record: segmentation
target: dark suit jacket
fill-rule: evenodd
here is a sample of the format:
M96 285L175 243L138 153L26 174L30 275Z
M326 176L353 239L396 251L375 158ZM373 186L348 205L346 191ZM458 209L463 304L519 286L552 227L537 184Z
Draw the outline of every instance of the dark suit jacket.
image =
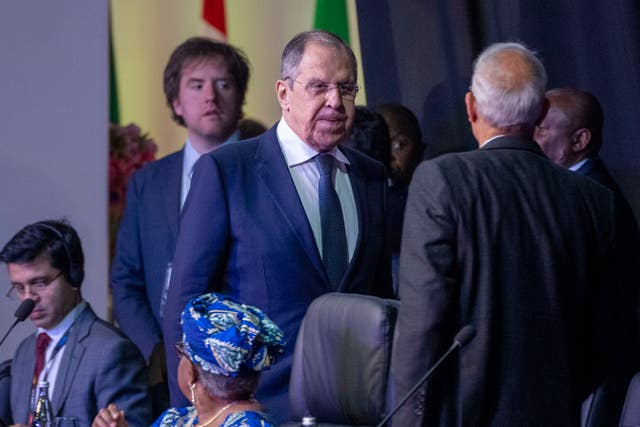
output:
M116 403L119 408L125 411L130 426L148 426L151 422L151 409L147 393L147 377L145 363L137 348L117 330L97 317L88 305L81 313L70 331L58 372L53 396L50 396L54 416L74 417L78 418L80 426L90 426L98 411L111 403ZM13 422L26 424L28 420L32 378L35 364L35 349L36 337L33 333L20 344L13 359L11 374L11 401Z
M185 204L173 267L173 273L164 325L172 403L179 404L180 393L175 381L177 359L168 346L181 339L179 315L187 300L208 291L222 291L244 303L260 307L284 332L288 342L283 357L269 370L262 374L258 397L280 420L288 420L289 413L287 393L291 360L299 325L311 301L322 294L332 291L308 221L278 142L275 127L256 138L219 148L212 154L203 156L196 165L189 195ZM385 243L385 225L384 202L386 183L384 166L352 149L340 148L351 162L348 171L358 211L359 233L355 252L337 291L371 294L389 297L391 293L389 256Z
M611 372L605 381L595 392L590 400L591 404L583 408L583 418L585 426L615 425L619 420L628 387L632 377L639 370L638 332L637 327L639 323L636 318L635 321L624 328L628 335L624 340L624 351L617 352L619 359L614 362L615 370ZM632 210L618 185L609 173L602 159L598 157L588 159L576 172L586 176L612 190L616 207L616 225L620 232L618 255L614 261L613 271L622 279L636 276L635 270L640 263L640 233ZM626 310L639 311L638 299L632 295L626 299L628 306L620 306L618 310ZM637 288L636 284L631 281L632 287ZM633 288L628 291L634 293Z
M397 396L403 396L451 344L456 331L470 323L478 330L474 339L435 376L397 415L394 426L438 425L443 426L578 426L581 400L603 379L618 331L623 328L615 308L621 284L606 280L615 237L612 193L602 186L551 163L533 140L503 136L472 152L446 155L422 164L413 176L407 205L401 254L400 285L399 337L393 356L393 372L397 382Z
M133 175L128 185L126 199L126 207L119 227L116 250L111 269L111 287L113 295L113 305L115 317L123 331L138 347L148 361L155 345L162 341L161 321L159 311L168 263L172 262L179 226L180 200L183 159L183 150L181 150L147 165Z
M586 176L607 187L613 192L618 212L618 219L621 223L618 225L623 229L622 233L630 238L629 249L637 254L640 250L639 244L640 240L638 226L632 210L622 191L608 171L601 158L595 157L587 160L576 172Z

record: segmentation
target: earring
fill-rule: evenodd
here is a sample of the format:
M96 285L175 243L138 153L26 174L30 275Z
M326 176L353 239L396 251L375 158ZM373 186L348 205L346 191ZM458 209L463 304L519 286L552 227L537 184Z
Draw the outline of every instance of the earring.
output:
M196 397L195 392L196 384L194 383L190 383L191 398L191 402L195 407L196 401Z

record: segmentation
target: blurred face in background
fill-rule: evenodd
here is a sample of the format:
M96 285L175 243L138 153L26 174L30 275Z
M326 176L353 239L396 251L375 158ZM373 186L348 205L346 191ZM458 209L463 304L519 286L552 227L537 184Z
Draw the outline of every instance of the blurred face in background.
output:
M236 129L242 114L242 97L223 57L217 56L198 60L194 60L186 64L182 70L178 96L172 103L173 108L176 114L183 118L191 141L197 143L202 140L217 144L224 142Z
M551 103L548 111L540 125L535 128L534 139L552 162L561 166L566 167L572 166L573 162L573 158L574 132L571 126L571 122L564 112Z

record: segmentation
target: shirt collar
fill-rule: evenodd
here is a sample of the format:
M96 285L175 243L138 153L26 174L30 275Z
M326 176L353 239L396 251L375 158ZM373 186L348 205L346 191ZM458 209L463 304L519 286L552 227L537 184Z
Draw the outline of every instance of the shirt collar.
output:
M189 177L192 174L194 165L201 156L195 149L192 145L189 139L187 138L185 145L184 153L183 170L188 172ZM236 142L240 140L240 131L236 130L235 132L231 134L229 138L220 145Z
M586 163L589 159L588 157L569 167L568 169L575 172L576 171Z
M38 328L37 334L45 332L49 335L53 342L57 342L60 338L61 339L74 322L79 315L85 308L87 303L83 300L71 310L59 324L48 330L42 328Z
M188 138L184 149L184 159L183 166L184 166L183 170L190 176L193 170L194 165L200 157L200 155L195 149L192 145Z
M279 144L284 155L288 166L291 167L308 162L320 153L314 149L302 140L290 127L282 116L277 126L276 130ZM331 155L339 161L341 165L350 163L347 157L336 147L327 153Z
M502 135L496 135L490 138L482 143L479 148L482 148L492 141L496 140L497 139L506 136L501 134Z

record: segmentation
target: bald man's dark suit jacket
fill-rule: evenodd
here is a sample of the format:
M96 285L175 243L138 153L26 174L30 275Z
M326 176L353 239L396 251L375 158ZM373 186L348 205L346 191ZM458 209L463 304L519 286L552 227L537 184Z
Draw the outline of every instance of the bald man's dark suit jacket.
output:
M533 140L513 137L501 137L472 152L445 155L422 164L414 174L407 205L401 252L399 334L392 361L398 396L402 396L451 344L454 336L463 325L472 324L478 334L398 414L393 426L578 426L581 402L604 377L623 319L615 309L621 284L607 280L615 233L612 193L602 186L551 163Z
M292 355L299 326L308 306L316 297L332 291L308 221L278 142L275 127L256 138L222 147L200 159L194 170L190 192L183 210L164 325L165 343L173 343L181 338L179 315L188 298L210 291L221 291L244 303L260 307L284 332L288 343L284 354L276 364L262 375L258 397L282 422L289 419L288 384ZM348 171L358 211L359 233L354 255L337 291L391 297L390 261L385 241L384 199L387 184L384 166L355 150L343 147L342 151L351 162ZM167 346L168 365L173 405L181 402L175 398L181 396L175 381L177 359Z

